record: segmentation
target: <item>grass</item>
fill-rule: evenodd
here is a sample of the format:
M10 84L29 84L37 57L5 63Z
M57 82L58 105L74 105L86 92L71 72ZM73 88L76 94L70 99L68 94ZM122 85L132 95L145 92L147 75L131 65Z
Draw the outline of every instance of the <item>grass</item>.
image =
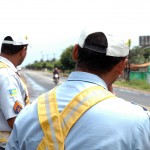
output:
M132 80L128 82L126 81L121 80L123 81L119 81L117 80L114 84L118 86L128 87L131 88L141 90L148 92L150 92L150 84L146 83L146 81L142 80Z

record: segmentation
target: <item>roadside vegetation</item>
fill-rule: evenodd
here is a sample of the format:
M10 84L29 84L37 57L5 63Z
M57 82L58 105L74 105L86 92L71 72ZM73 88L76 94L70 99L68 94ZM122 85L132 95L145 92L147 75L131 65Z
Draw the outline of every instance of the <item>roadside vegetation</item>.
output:
M30 64L29 63L26 67L27 69L38 70L42 70L47 69L45 70L52 71L56 66L61 72L66 73L72 72L70 71L73 70L75 65L75 63L72 58L72 52L73 46L70 46L66 48L62 53L60 57L61 58L57 60L54 58L50 60L45 60L45 62L42 58L39 62L37 59L34 63Z
M63 50L62 55L61 53L60 59L57 60L54 58L50 60L46 60L46 61L42 59L40 61L36 60L33 64L29 64L25 67L28 69L37 70L45 70L51 72L52 72L55 67L56 67L60 70L61 74L61 75L66 76L73 70L74 70L75 63L72 58L72 51L73 47L72 45ZM146 48L143 48L139 46L137 46L130 49L130 53L129 60L130 58L130 63L137 64L141 64L146 62L150 62L150 47ZM146 91L150 92L150 84L146 83L146 81L140 80L134 80L128 81L123 80L119 81L116 81L115 84L116 86L120 86L132 88Z
M118 80L113 84L116 86L118 86L130 88L134 89L141 90L145 91L150 92L150 83L149 85L146 81L142 80L135 80L127 81L129 82L122 80L123 81L118 81Z
M56 67L63 71L64 73L65 71L69 72L74 69L75 63L72 59L72 51L73 47L72 45L63 50L62 55L61 53L60 59L57 60L55 57L50 60L46 60L40 59L42 60L36 60L34 63L30 64L27 65L26 68L31 69L38 70L42 70L46 68L47 69L51 71L54 67ZM134 46L130 51L130 63L137 64L141 64L146 62L150 62L150 47L148 48L143 48L139 46Z

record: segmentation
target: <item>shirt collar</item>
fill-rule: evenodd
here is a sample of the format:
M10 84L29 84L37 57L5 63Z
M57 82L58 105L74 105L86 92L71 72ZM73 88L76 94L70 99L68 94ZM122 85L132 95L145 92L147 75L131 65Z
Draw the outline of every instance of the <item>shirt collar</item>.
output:
M69 80L76 81L82 81L85 82L83 81L88 82L104 87L107 91L108 89L106 83L101 78L94 74L88 73L86 72L77 71L73 72L69 75L68 80L69 82Z
M14 66L12 62L11 62L7 59L1 56L0 57L0 61L5 63L6 64L15 72L17 72L17 70L15 66Z

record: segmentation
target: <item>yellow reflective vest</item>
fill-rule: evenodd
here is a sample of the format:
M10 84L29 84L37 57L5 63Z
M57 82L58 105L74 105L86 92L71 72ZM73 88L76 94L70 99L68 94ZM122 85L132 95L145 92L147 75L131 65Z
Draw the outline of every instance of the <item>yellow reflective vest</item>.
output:
M116 97L113 94L106 90L102 87L98 86L94 86L84 90L74 97L61 113L59 113L58 108L56 97L56 89L54 89L47 93L42 95L38 98L38 115L40 124L44 134L44 136L37 148L37 150L46 150L44 149L51 150L64 150L65 148L64 144L65 140L66 137L72 127L81 116L90 108L96 104L102 101L112 97Z
M10 132L4 131L0 131L0 143L7 142L10 135ZM26 92L26 95L24 101L25 101L25 105L30 104L29 96L28 95L27 88L23 81L21 80L23 86ZM5 64L6 63L0 62L0 63L0 68L5 68L10 67ZM20 77L20 79L21 79L21 78Z

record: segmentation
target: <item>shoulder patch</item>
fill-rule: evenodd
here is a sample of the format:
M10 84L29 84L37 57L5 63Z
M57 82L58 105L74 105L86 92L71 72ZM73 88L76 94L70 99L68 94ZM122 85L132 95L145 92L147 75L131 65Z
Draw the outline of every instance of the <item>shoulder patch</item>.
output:
M10 89L8 90L10 97L16 97L17 95L17 90L15 89Z
M16 101L13 108L14 112L17 114L21 111L23 107L22 106L20 102L18 101Z

